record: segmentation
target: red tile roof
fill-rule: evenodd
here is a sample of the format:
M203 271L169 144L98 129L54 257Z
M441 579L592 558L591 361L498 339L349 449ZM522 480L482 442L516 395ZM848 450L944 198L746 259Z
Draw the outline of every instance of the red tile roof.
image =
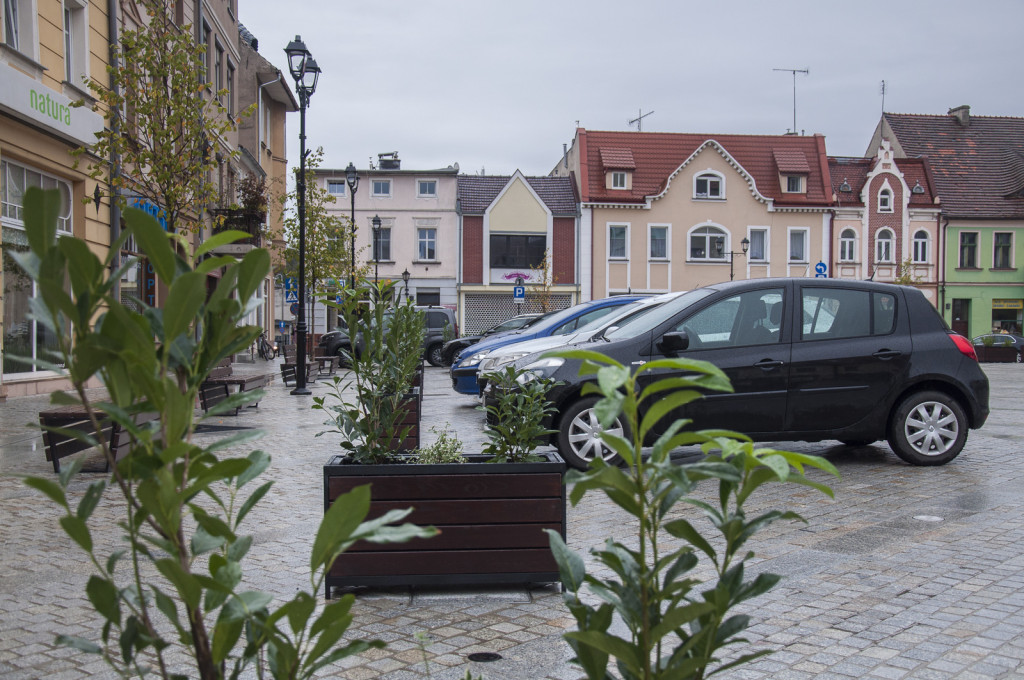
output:
M509 183L513 176L494 176L458 175L458 198L462 214L483 214L490 207L494 200ZM554 216L575 216L577 212L577 204L574 181L571 177L523 177L537 194Z
M877 158L828 157L832 191L836 194L838 206L862 206L861 195L867 180L867 175L875 166ZM917 158L896 159L897 169L902 173L910 191L909 205L913 208L939 207L935 202L935 187L929 171L927 159ZM849 191L842 191L844 181L850 186ZM914 189L919 184L922 191L914 194Z
M626 170L631 170L636 168L631 149L611 148L601 148L599 151L603 167L607 169Z
M1024 118L968 115L968 125L963 125L952 115L885 114L883 120L895 136L895 141L908 157L928 157L943 210L946 214L956 217L988 219L1024 219Z
M773 136L605 131L590 131L580 128L578 134L581 169L582 201L644 204L647 197L659 195L667 186L673 173L706 143L731 159L752 178L759 192L778 206L819 206L832 204L824 136ZM612 150L629 150L635 162L631 191L607 189L604 175L606 168L602 154ZM783 158L791 159L803 156L807 174L807 194L782 193L775 151L781 152Z
M810 169L806 156L803 151L799 150L781 149L774 149L773 154L777 166L780 173L809 173Z

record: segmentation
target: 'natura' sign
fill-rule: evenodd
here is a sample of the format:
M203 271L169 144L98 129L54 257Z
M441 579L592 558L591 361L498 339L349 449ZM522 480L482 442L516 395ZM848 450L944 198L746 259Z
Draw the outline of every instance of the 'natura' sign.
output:
M103 117L86 107L71 107L72 100L64 95L47 87L38 81L11 68L0 68L0 108L11 112L16 116L81 145L91 145L96 141L95 134L103 129L104 123Z

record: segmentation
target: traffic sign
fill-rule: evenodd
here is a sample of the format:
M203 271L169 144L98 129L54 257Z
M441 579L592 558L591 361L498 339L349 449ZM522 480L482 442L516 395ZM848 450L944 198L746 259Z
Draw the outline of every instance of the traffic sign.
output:
M525 286L519 285L513 287L513 301L516 303L523 303L525 300Z
M298 314L299 310L299 306L297 302L296 302L292 304L291 303L290 310L291 314L294 316Z
M298 283L296 277L286 277L284 280L284 286L286 290L298 290Z
M815 265L815 278L827 278L827 265L820 261Z

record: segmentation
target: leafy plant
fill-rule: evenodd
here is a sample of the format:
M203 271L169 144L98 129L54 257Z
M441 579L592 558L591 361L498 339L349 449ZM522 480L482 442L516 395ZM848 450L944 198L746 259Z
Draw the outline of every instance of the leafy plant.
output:
M422 345L425 332L424 314L416 309L411 300L395 300L395 282L386 281L366 284L376 305L367 306L361 290L348 288L342 291L342 302L327 301L328 305L338 308L352 339L352 349L343 355L351 367L350 378L335 377L332 383L332 392L324 397L314 397L314 408L328 412L335 429L319 433L336 432L343 435L340 445L354 462L372 464L392 462L395 452L393 442L404 440L410 428L401 426L410 394L413 378L422 361Z
M168 292L164 308L121 304L115 286L128 263L120 263L120 242L113 244L102 261L80 239L55 237L59 194L32 188L24 194L24 214L30 252L15 255L19 266L38 284L38 296L32 299L32 316L58 339L58 351L40 364L56 370L62 361L75 392L53 394L52 403L82 407L93 423L95 434L76 433L77 438L100 448L113 469L110 479L93 481L75 504L68 489L81 461L65 466L57 480L30 476L24 482L43 493L62 509L61 528L87 556L92 572L85 593L104 624L94 640L67 634L57 642L98 655L121 676L217 679L253 672L259 677L306 678L343 657L384 644L378 641L340 642L351 621L352 596L346 596L317 611L316 596L334 559L357 540L398 541L437 533L410 525L389 526L409 514L402 510L368 522L370 487L361 487L334 501L319 528L310 556L310 589L274 607L272 595L246 588L241 565L254 540L240 531L245 520L273 483L255 484L271 458L260 450L244 456L224 455L225 448L252 440L258 433L241 433L204 446L193 441L197 423L194 406L199 387L220 360L247 347L260 332L259 327L242 325L270 263L266 250L252 250L241 259L209 255L214 248L246 235L239 232L221 232L192 252L186 235L166 233L150 215L128 209L123 239L133 236ZM121 495L121 521L92 526L89 520L109 487ZM130 453L117 462L99 424L107 416L130 437ZM210 417L260 398L262 391L233 395L209 411ZM108 393L107 400L92 404L84 387L93 378L100 378ZM171 667L170 657L188 656L193 667L186 673ZM122 541L93 540L98 532L120 532ZM207 293L207 273L222 272L214 291ZM98 545L123 545L110 555L100 554ZM155 412L159 419L137 419L137 415Z
M431 426L431 430L437 437L434 443L426 447L421 447L416 453L415 462L421 464L462 463L466 461L463 451L463 445L456 435L449 435L446 422L444 429L440 430Z
M744 506L753 492L768 482L790 482L811 487L831 496L830 488L803 475L805 467L817 468L839 476L832 464L819 457L755 447L747 436L729 431L683 431L688 420L676 420L658 436L647 459L639 454L660 421L707 390L732 391L726 374L707 362L682 359L651 360L636 372L601 354L589 351L562 351L551 355L582 361L580 374L596 374L596 383L587 384L583 393L602 395L595 407L603 427L609 428L621 412L632 438L628 439L605 432L600 436L624 459L627 468L612 467L597 457L586 471L569 470L566 480L573 506L589 491L600 491L637 520L634 540L624 543L609 539L601 549L591 549L591 555L609 571L608 577L587 573L582 556L569 550L558 533L548 530L551 547L560 569L566 605L576 620L578 629L564 635L589 679L610 678L608 663L613 658L619 675L626 680L670 680L702 679L767 654L764 650L739 655L725 662L719 655L725 647L748 642L740 636L749 624L749 616L729 613L735 606L769 591L781 577L767 573L745 580L744 564L754 553L744 551L749 538L774 521L803 518L793 512L772 510L748 518ZM668 458L672 448L699 443L706 457L698 463L679 465ZM680 501L694 507L709 521L718 538L705 537L676 507ZM692 575L701 553L710 561L718 581L704 585ZM640 391L638 382L644 373L656 375L662 368L690 376L655 379ZM718 484L708 501L693 494L703 481ZM614 615L619 617L629 633L621 637L610 630ZM683 541L681 546L670 550L664 543L667 535ZM583 601L584 590L597 597L596 607Z
M486 375L496 403L478 408L486 412L488 422L485 432L490 441L482 451L492 456L489 462L523 462L540 460L533 452L552 431L543 427L544 417L556 410L546 396L553 381L542 379L526 380L526 372L509 365L500 370Z
M265 213L268 207L268 189L265 176L248 173L239 180L236 193L242 209L248 211L259 213Z

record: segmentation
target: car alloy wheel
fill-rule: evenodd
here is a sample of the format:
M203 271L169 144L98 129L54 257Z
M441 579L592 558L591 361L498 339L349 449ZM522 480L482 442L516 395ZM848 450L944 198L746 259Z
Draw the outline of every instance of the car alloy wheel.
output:
M605 432L623 437L628 436L628 431L620 417L612 426L606 429L601 426L594 408L599 399L595 397L587 397L576 402L565 412L561 420L558 435L558 450L569 466L584 470L593 459L600 458L610 464L617 464L621 459L600 437L601 432Z
M914 465L940 465L952 460L960 453L966 441L968 426L966 414L956 401L944 393L933 391L927 391L911 395L902 401L895 411L890 433L889 443L900 458Z
M439 344L436 344L429 347L427 353L427 360L432 366L439 367L444 365L443 350L443 346Z

